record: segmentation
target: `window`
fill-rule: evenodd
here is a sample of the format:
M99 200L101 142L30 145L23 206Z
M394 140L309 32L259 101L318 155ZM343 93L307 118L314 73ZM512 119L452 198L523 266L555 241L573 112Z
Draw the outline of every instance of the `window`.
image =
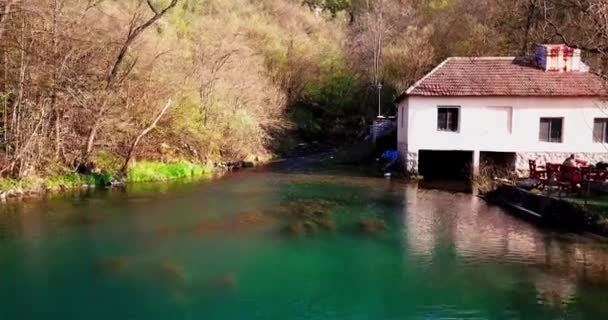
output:
M608 143L608 118L596 118L594 119L593 130L593 142L602 143Z
M539 140L544 142L561 143L562 141L562 134L563 118L540 118Z
M444 131L459 132L459 115L460 107L438 107L438 116L437 129L440 131Z

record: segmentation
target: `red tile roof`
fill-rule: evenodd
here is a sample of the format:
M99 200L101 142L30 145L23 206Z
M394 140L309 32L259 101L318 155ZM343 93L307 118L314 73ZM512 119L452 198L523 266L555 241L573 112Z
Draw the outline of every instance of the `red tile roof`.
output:
M449 58L411 87L397 101L407 96L516 96L569 97L594 97L603 96L605 91L605 85L600 77L590 72L546 72L527 60L511 57L483 58Z

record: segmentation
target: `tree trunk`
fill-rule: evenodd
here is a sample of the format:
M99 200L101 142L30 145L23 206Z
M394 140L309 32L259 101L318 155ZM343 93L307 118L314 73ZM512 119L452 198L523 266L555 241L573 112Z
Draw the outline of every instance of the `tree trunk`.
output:
M153 122L138 135L132 143L129 150L124 163L119 173L124 176L127 174L128 166L131 159L134 151L142 138L155 128L158 122L172 105L172 100L170 99L157 115Z

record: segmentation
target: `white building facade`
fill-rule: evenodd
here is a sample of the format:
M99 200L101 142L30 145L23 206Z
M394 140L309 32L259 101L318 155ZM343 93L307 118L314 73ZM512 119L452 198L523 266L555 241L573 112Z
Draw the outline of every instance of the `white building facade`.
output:
M418 172L421 152L436 151L470 151L472 168L477 171L486 154L496 153L510 156L511 166L521 172L528 169L528 160L536 160L539 165L548 162L561 162L571 154L594 163L608 160L608 110L603 100L603 84L600 78L589 72L587 67L580 61L580 53L565 46L542 46L537 52L536 63L524 63L515 58L449 58L413 86L398 99L398 148L409 172ZM579 56L578 60L570 57Z

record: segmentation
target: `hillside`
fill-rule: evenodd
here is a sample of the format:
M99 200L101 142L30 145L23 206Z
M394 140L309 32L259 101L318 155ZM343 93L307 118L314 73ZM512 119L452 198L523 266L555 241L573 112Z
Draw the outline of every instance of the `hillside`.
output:
M383 82L381 114L394 114L393 98L445 57L456 55L516 55L528 52L534 42L574 39L569 34L583 34L580 45L595 65L602 67L601 34L593 33L585 9L598 3L584 0L578 11L557 0L549 7L541 1L457 0L206 0L3 0L0 4L0 72L1 174L6 177L43 176L93 166L111 171L125 170L132 159L158 161L223 162L247 159L268 159L303 142L320 141L339 145L355 139L377 114L378 82ZM593 7L601 15L603 7Z

